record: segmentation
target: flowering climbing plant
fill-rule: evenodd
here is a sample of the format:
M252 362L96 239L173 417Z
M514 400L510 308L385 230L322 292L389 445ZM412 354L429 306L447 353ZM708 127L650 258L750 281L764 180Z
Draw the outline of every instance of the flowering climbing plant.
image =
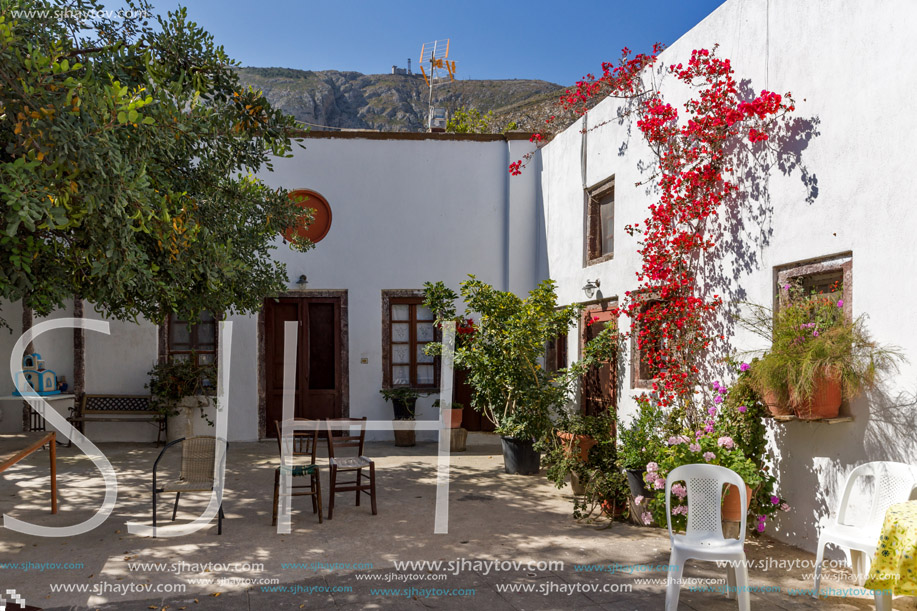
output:
M627 233L639 239L641 262L635 291L627 292L616 313L631 318L631 336L645 366L654 373L651 397L663 407L675 411L687 430L702 426L705 415L695 394L703 391L704 361L715 341L726 341L715 329L716 315L723 298L710 292L698 276L701 265L710 265L718 236L716 218L725 206L736 206L741 200L733 177L740 155L764 153L773 134L785 124L780 119L795 109L791 95L764 91L755 97L740 90L730 60L716 55L717 48L693 50L687 64L677 63L661 69L657 65L663 46L657 43L650 54L633 54L625 48L617 64L603 63L601 76L588 75L559 98L560 112L585 115L598 98L611 97L622 100L621 120L630 115L655 156L655 171L652 177L658 196L644 221L624 226ZM692 92L682 110L666 102L653 77L662 71L690 88ZM533 154L510 164L510 174L519 174ZM541 133L530 138L539 146L546 141ZM549 125L558 118L551 115Z

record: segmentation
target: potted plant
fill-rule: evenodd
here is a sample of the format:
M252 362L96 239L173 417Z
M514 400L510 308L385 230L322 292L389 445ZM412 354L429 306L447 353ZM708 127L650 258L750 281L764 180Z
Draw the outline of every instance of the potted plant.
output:
M380 392L386 401L392 402L394 420L415 420L415 413L416 401L422 394L416 390L408 387L397 387L389 389L382 389Z
M185 359L174 359L156 364L148 374L150 379L145 386L152 395L151 406L167 418L167 437L170 441L198 434L208 434L208 430L214 423L211 416L217 408L214 383L217 373L215 364L198 365L193 354ZM199 413L199 418L194 418L194 411Z
M659 459L663 449L663 430L662 425L666 420L661 408L645 396L637 397L638 411L635 417L626 425L619 428L618 447L619 463L626 476L631 495L635 498L651 496L651 492L646 487L644 477L646 473L646 465Z
M453 429L460 428L462 423L462 415L464 407L463 403L453 402L450 409L442 408L439 398L433 402L433 407L440 408L445 422L449 423L449 427Z
M614 482L617 471L614 465L617 457L615 445L615 417L611 411L595 416L564 411L555 425L554 435L538 446L543 449L547 477L559 488L563 488L569 475L575 499L574 513L575 517L583 517L606 501L619 506L615 495L609 493L609 482Z
M646 482L655 493L649 502L650 511L643 519L647 523L654 518L660 525L665 523L665 494L659 491L664 490L667 474L674 468L683 464L699 463L720 465L735 471L745 481L747 506L741 508L739 492L731 486L724 496L722 514L724 522L739 522L743 511L747 511L757 532L763 532L768 517L781 510L788 511L790 506L774 492L776 478L771 474L765 453L767 430L763 422L767 410L752 383L749 363L731 363L739 369L737 379L731 388L714 381L706 418L701 429L670 436L663 446L659 460L647 464ZM685 486L681 484L672 485L672 520L676 528L684 528L687 511Z
M461 286L461 295L468 311L479 321L470 340L457 344L454 359L456 366L466 368L468 382L474 389L472 407L493 422L501 438L506 473L535 474L540 470L540 457L534 441L544 439L552 430L552 413L559 406L564 404L567 391L563 372L548 372L538 364L548 340L567 331L575 319L577 308L573 306L557 308L553 281L547 280L541 283L524 299L509 292L499 291L471 276ZM426 292L424 304L434 312L438 321L454 319L457 294L441 282L425 284ZM431 344L427 349L432 353L442 349L441 344Z
M772 411L781 404L792 408L800 419L817 419L837 417L842 400L851 399L876 385L880 374L895 369L902 353L896 348L881 346L871 339L865 325L865 314L851 321L844 314L842 300L835 297L840 291L839 286L830 294L804 293L798 285L787 284L782 287L781 306L777 313L764 306L748 304L749 315L741 319L743 326L772 341L771 348L750 364L753 382Z
M408 387L396 387L389 389L381 389L380 392L385 400L392 402L394 420L403 423L398 427L394 429L395 445L399 447L410 447L416 445L416 438L413 424L408 425L404 423L415 421L416 401L423 393Z
M745 482L747 489L747 502L751 501L753 488L761 482L760 468L739 449L732 438L704 433L700 435L683 435L673 436L668 440L659 460L647 464L645 480L648 485L655 493L648 504L657 524L666 524L666 501L664 492L667 474L680 465L699 463L723 466L736 472ZM673 526L683 530L686 524L687 506L687 492L683 484L677 484L672 486L672 510ZM737 501L740 498L736 490L727 490L723 500L722 518L727 521L735 521L740 520L743 509Z

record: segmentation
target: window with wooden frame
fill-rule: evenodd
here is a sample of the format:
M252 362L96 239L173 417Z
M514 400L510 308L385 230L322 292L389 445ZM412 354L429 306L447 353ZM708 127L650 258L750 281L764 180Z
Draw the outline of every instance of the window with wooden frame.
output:
M422 291L383 291L383 384L384 388L405 387L430 390L438 388L438 359L423 352L427 344L437 340L433 313L423 305Z
M217 318L208 312L202 312L198 321L189 323L189 321L181 319L175 314L170 315L160 332L164 335L164 348L163 355L167 361L193 359L197 365L208 365L216 362L217 348Z
M805 296L816 295L828 296L844 304L842 308L847 319L852 318L852 253L844 253L786 265L775 268L775 309L787 304L791 292L786 288L791 286L800 289L798 293Z
M586 245L585 262L587 266L612 259L614 250L614 218L615 180L613 176L586 190Z
M547 342L545 348L545 370L549 372L554 372L567 367L568 353L568 337L567 333L563 333L552 339Z
M653 382L659 373L660 369L658 364L649 361L649 354L664 348L664 340L660 337L653 338L641 337L641 325L638 320L634 319L634 326L631 336L631 388L651 388ZM640 307L641 316L662 305L663 301L653 294L649 294L639 299L643 302ZM650 341L655 345L655 350L647 350L647 346Z

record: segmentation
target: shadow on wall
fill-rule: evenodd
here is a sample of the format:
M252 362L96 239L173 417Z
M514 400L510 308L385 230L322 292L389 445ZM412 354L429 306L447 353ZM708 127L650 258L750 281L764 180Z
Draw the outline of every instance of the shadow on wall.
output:
M729 198L708 229L716 245L705 258L696 262L698 281L707 300L718 294L725 303L713 325L714 334L730 338L734 336L738 307L749 297L744 282L762 267L761 253L770 245L773 234L774 205L770 193L770 178L776 170L788 177L798 173L802 184L800 199L812 204L818 196L818 177L804 164L804 153L812 140L820 135L818 117L801 117L789 115L779 120L769 140L753 143L745 139L733 141L730 156L734 159L732 179L739 190ZM737 350L727 342L718 342L706 362L706 379L712 380L730 376L725 360ZM740 96L748 101L756 97L750 81L744 78L739 84ZM709 260L716 264L705 264Z

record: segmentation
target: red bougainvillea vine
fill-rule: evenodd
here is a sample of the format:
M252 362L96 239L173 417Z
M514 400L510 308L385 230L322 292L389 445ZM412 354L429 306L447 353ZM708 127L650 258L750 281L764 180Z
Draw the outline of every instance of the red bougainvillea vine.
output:
M692 95L684 105L684 114L665 101L660 90L644 85L651 81L662 45L656 45L651 54L632 55L626 48L617 66L603 63L603 74L597 78L590 74L562 96L558 105L565 111L584 115L597 99L611 96L625 99L624 113L636 117L636 124L657 158L654 179L660 199L649 206L649 216L642 222L624 227L630 235L640 234L642 263L635 290L627 292L617 312L632 318L631 334L641 354L643 369L651 374L655 398L662 406L681 410L688 426L703 426L706 414L695 408L694 395L701 386L703 363L714 341L725 339L715 332L714 320L723 300L698 281L698 266L715 264L710 260L718 238L714 218L727 201L732 205L741 201L736 184L731 179L740 152L772 137L783 115L794 110L792 96L763 91L756 97L741 94L729 59L717 57L715 48L693 50L687 65L677 64L664 69L668 74L691 88ZM530 156L510 165L510 173L518 174ZM542 135L534 135L531 141L543 143Z

